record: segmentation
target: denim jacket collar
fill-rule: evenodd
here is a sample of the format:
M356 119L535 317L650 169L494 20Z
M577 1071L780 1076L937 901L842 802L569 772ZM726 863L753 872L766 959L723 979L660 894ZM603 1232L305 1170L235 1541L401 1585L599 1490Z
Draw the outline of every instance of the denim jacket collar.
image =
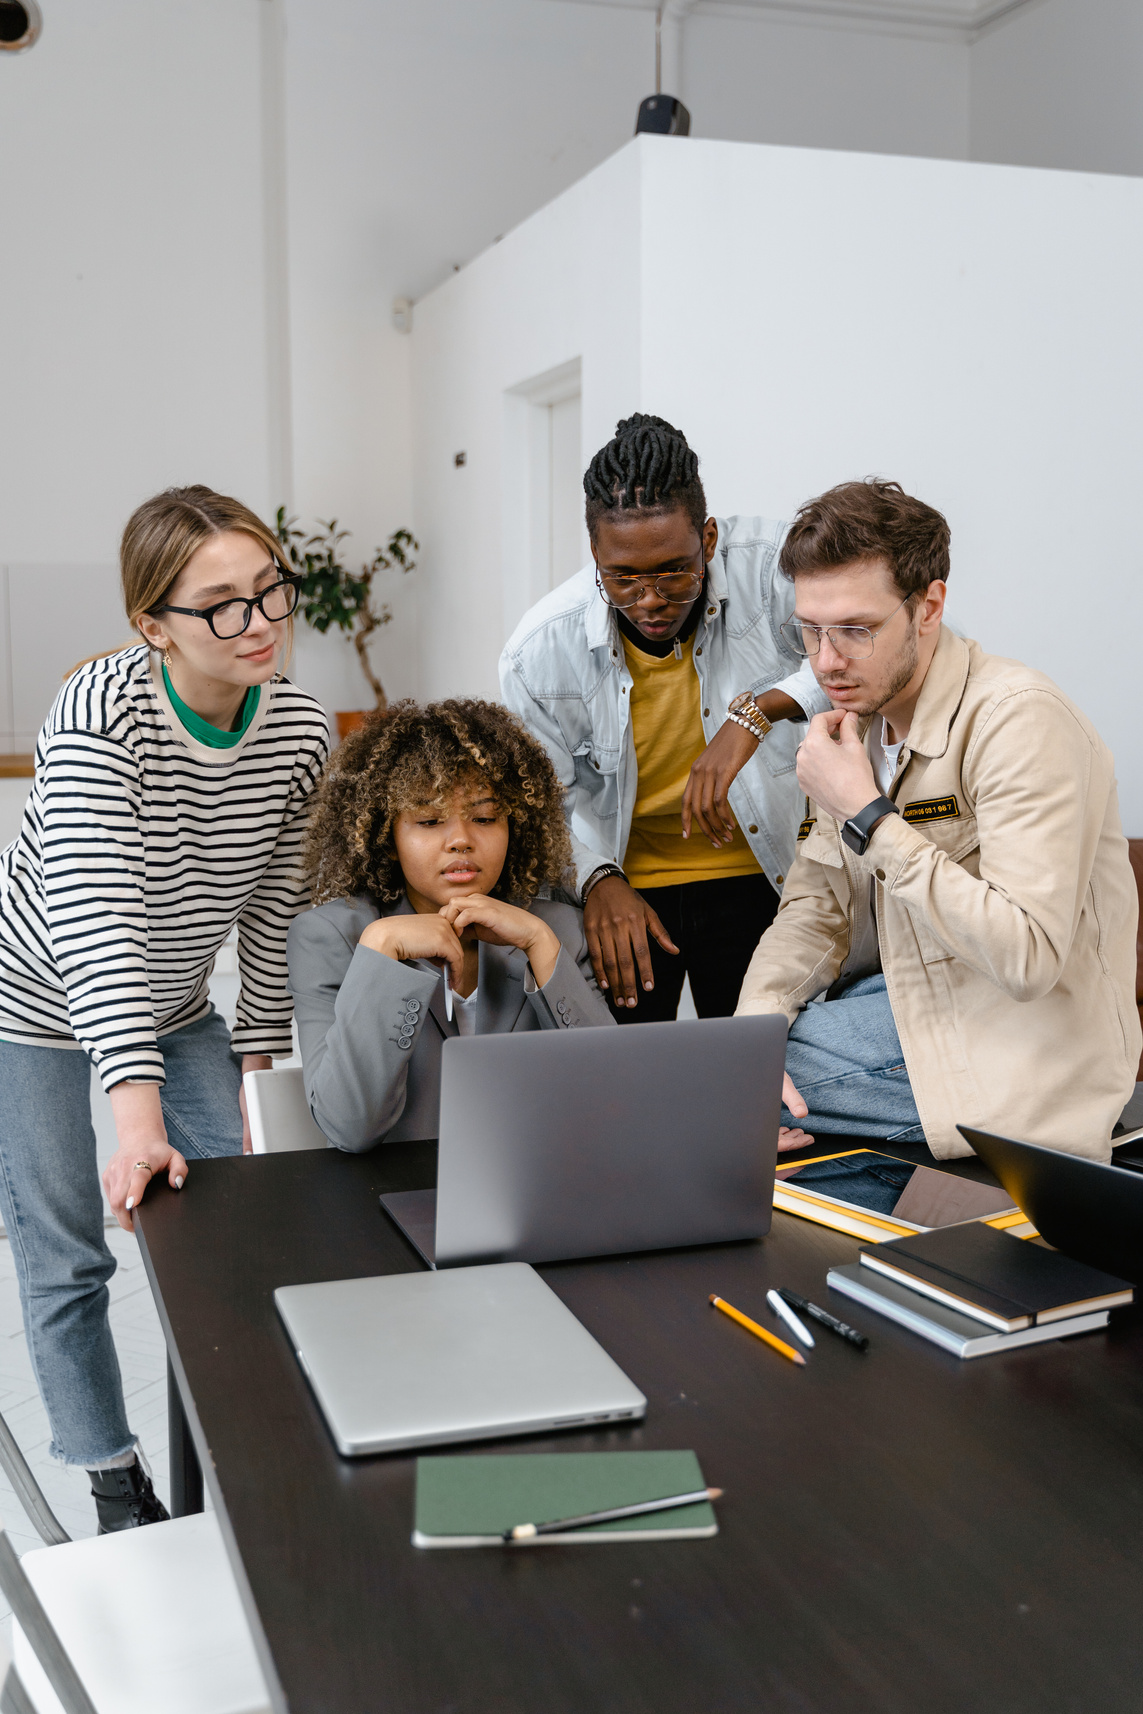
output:
M729 599L729 589L726 564L727 548L725 531L726 527L720 519L718 525L719 532L715 550L706 568L707 581L705 593L708 599L708 605L716 604L720 606Z
M586 637L589 648L593 650L601 648L612 650L618 643L618 627L613 610L595 587L588 602L584 618Z

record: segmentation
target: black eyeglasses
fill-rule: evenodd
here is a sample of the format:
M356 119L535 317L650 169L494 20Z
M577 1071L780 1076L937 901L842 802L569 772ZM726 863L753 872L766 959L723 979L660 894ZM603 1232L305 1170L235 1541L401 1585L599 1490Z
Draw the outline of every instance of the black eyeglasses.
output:
M223 640L236 637L244 633L248 627L253 609L257 607L266 619L273 623L281 622L292 614L298 605L301 578L287 577L275 583L254 598L237 598L216 604L206 609L192 609L168 604L151 610L152 617L168 612L205 619L215 636Z

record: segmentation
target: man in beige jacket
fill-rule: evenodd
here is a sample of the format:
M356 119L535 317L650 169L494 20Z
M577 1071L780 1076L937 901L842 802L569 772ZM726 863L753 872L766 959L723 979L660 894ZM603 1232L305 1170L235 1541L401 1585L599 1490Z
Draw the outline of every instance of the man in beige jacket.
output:
M870 481L838 487L802 508L783 545L780 568L794 581L796 603L787 638L809 658L834 707L813 719L796 761L808 808L778 915L756 949L741 991L739 1014L784 1012L790 1021L784 1123L838 1133L926 1140L938 1159L972 1153L955 1129L959 1122L1107 1161L1112 1128L1133 1089L1142 1038L1133 994L1137 897L1119 816L1112 756L1087 719L1047 677L1016 662L988 655L942 625L950 538L944 518L891 483Z

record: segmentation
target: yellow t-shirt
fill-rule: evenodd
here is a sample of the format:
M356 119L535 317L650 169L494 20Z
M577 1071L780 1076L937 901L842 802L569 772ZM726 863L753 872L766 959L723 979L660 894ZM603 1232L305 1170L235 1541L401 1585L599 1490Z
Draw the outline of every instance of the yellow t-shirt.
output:
M682 798L692 764L706 747L701 710L701 688L693 660L693 637L683 644L681 660L672 653L663 658L648 655L624 638L625 659L633 681L631 689L631 717L638 776L631 831L622 865L633 887L655 887L762 872L742 833L736 828L732 843L716 850L693 822L690 839L682 838Z

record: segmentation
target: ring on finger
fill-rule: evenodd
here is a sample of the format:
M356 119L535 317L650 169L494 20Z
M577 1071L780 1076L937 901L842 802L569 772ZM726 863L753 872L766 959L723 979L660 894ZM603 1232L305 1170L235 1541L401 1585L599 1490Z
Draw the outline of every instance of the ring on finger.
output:
M153 1175L154 1169L148 1161L138 1161L134 1163L133 1170L144 1170Z

